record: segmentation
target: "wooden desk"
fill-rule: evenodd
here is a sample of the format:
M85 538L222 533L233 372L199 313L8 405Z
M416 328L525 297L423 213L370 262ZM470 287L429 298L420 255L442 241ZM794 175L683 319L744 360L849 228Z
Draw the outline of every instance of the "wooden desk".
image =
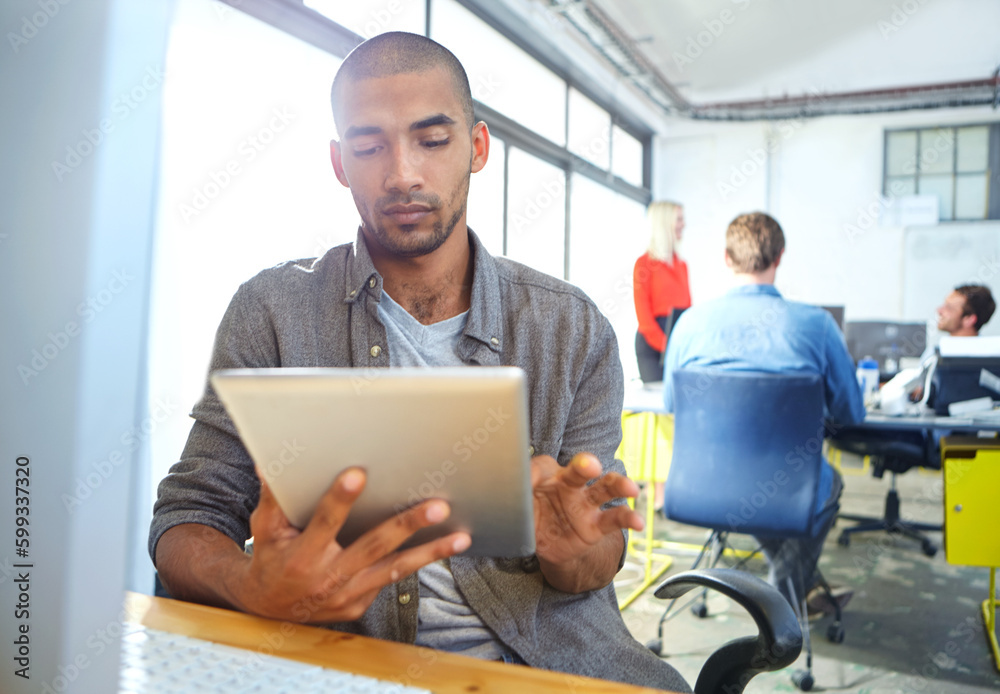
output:
M655 690L584 677L476 659L414 646L379 640L320 628L261 618L237 612L127 592L125 602L126 621L142 624L150 628L166 631L339 670L427 689L439 694L506 693L530 694L569 691L585 694L662 694Z

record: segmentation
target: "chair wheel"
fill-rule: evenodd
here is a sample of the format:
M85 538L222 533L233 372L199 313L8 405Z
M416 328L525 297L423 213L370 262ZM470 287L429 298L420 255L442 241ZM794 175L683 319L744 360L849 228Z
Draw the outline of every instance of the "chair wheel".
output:
M792 682L802 691L810 691L814 685L814 679L810 670L797 670L792 675Z
M646 643L646 647L652 652L659 657L662 653L662 649L663 645L662 639L653 639Z
M837 544L841 546L846 547L850 546L850 536L845 532L839 535L837 539Z
M934 557L938 550L937 546L929 540L923 540L921 546L921 548L924 554L929 557Z
M843 626L839 623L830 624L827 630L827 637L830 642L838 644L844 642L845 632Z
M706 603L702 603L691 606L691 613L700 619L705 619L708 615L708 609Z

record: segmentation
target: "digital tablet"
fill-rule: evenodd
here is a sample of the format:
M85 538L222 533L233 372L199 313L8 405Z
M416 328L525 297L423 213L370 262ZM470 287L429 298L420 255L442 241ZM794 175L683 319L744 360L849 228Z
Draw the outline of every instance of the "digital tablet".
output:
M345 546L376 525L426 498L447 499L452 513L443 523L417 531L404 546L415 545L463 529L473 538L466 556L528 556L534 552L534 538L526 387L522 370L514 367L451 367L447 368L381 368L377 369L291 368L219 370L211 375L212 385L234 423L260 475L267 481L281 509L295 527L304 528L336 476L347 467L357 466L366 470L367 482L336 539Z

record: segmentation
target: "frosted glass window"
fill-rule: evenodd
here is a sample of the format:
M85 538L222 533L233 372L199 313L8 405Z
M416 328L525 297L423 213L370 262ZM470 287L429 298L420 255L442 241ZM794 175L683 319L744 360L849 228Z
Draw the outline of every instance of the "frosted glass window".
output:
M305 5L366 39L390 31L403 31L420 34L425 34L425 3L409 0L304 0Z
M316 256L332 246L355 238L359 217L349 191L337 182L330 163L328 143L334 133L329 97L330 85L340 60L244 13L213 0L176 0L166 59L163 101L159 202L153 252L148 369L151 410L157 400L174 404L178 414L159 425L151 439L151 479L155 484L178 459L192 423L185 415L203 392L215 331L231 298L241 283L265 268L288 259Z
M569 89L569 137L568 150L602 169L609 169L611 122L609 113L575 89Z
M932 194L938 196L939 204L939 219L944 220L949 220L954 218L953 211L953 196L954 180L951 175L931 175L927 176L921 176L918 183L918 194Z
M916 172L917 131L888 132L886 144L886 172L887 176L911 175Z
M503 255L503 210L504 142L493 137L490 146L489 158L483 169L471 176L467 213L467 224L471 227L492 255Z
M954 129L948 128L921 130L919 135L919 169L922 174L952 173L954 164L954 150L955 140Z
M989 144L989 132L987 126L957 128L957 151L956 168L957 172L981 172L987 170L987 164Z
M633 185L641 187L643 183L643 148L642 143L619 127L614 125L612 132L612 172Z
M884 194L888 197L898 197L908 195L912 195L916 193L916 179L912 176L904 177L888 178Z
M986 174L966 174L956 176L955 189L955 219L984 219L987 215L988 181Z
M473 98L500 112L555 143L562 146L566 144L565 129L566 87L564 81L471 12L452 0L435 0L431 14L431 37L451 50L462 63L469 77Z
M634 339L637 325L632 286L633 267L636 260L645 250L649 236L645 215L645 206L581 175L574 175L571 200L570 281L579 286L589 295L612 324L619 341L620 354L626 379L638 378L638 367L635 360Z
M563 170L526 153L516 148L512 148L509 157L507 251L508 257L559 278L564 277L565 237L565 174Z

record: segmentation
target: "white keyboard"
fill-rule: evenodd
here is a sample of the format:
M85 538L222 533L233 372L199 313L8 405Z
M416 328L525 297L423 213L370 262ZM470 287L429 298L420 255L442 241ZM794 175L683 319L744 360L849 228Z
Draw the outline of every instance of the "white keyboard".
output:
M335 692L345 694L432 694L429 690L411 687L397 683L330 669L203 640L148 628L141 625L126 623L122 639L122 658L119 694L177 694L233 693L303 694Z

